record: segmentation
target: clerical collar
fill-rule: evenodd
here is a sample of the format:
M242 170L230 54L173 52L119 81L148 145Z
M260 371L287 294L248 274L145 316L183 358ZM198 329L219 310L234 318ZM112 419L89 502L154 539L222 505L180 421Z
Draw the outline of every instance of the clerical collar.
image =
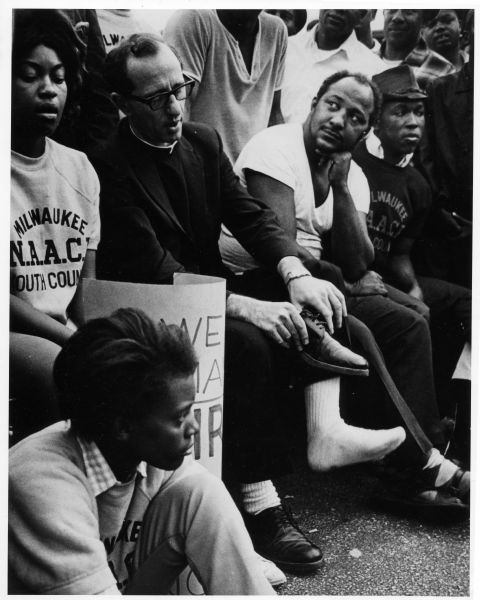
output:
M177 140L172 143L173 144L167 145L155 145L147 141L138 135L134 130L129 122L129 126L132 133L138 140L147 145L155 149L169 151L169 154L172 154L173 150L176 145L178 141Z
M379 138L374 134L373 130L371 130L366 139L366 147L369 153L376 157L380 159L384 159L384 152L382 144ZM413 153L409 153L404 156L395 166L403 168L407 167L413 157Z

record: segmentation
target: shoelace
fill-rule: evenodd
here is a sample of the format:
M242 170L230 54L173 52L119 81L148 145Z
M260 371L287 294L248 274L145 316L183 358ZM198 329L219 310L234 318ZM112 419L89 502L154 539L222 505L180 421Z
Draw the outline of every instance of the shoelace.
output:
M297 524L294 519L291 507L283 503L282 502L280 506L275 511L275 519L279 525L288 525L292 527L305 537L304 533Z
M308 309L304 308L303 308L300 314L303 318L308 318L314 322L316 326L321 326L325 327L326 323L325 321L320 314L321 313L314 313Z

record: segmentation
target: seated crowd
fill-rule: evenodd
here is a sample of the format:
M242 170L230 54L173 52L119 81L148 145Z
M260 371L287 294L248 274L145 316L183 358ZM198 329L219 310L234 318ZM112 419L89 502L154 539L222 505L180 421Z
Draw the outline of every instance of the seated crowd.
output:
M171 16L162 35L141 26L126 10L15 10L13 19L11 153L9 592L76 594L107 593L166 594L188 564L208 594L269 595L291 573L315 572L323 563L322 549L304 534L278 495L274 481L294 469L287 425L300 404L284 402L288 393L303 397L306 461L314 472L370 461L381 465L385 508L448 521L469 518L472 187L473 155L473 11L385 9L383 39L372 36L373 10L321 10L314 24L299 10L179 10ZM168 285L179 271L224 277L227 281L222 482L190 456L198 426L194 416L196 356L188 336L178 327L154 322L139 310L127 309L82 324L79 287L81 278Z

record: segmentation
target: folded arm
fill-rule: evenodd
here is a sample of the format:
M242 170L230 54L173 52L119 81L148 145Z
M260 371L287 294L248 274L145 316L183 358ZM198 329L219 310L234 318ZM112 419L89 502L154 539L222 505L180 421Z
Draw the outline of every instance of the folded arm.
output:
M333 163L329 173L329 178L333 193L333 224L331 234L331 249L333 262L340 267L346 279L352 282L356 281L362 277L374 259L374 249L369 237L366 222L366 214L357 210L352 198L347 182L351 159L350 153L345 152L332 155Z
M14 332L27 334L44 338L49 340L61 346L63 346L71 335L73 331L48 315L38 310L26 301L10 293L10 330Z
M396 239L388 257L387 268L388 279L399 289L407 293L413 297L423 301L423 293L417 281L411 260L410 253L414 243L414 239L410 238L400 238Z
M34 306L10 293L10 330L15 332L29 334L47 339L61 346L63 346L73 333L73 330L59 322L55 319L33 307ZM85 259L81 274L81 278L95 278L95 256L96 252L93 250L87 250ZM70 317L75 323L79 323L80 309L79 287L78 286L75 295L70 304L68 311Z

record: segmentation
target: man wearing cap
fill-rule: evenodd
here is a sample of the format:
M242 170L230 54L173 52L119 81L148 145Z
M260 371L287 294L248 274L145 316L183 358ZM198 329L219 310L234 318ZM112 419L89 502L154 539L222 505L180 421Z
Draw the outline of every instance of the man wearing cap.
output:
M370 135L358 145L353 158L362 168L367 177L371 193L371 202L367 220L368 233L375 249L375 259L372 266L386 281L414 299L422 301L429 307L435 356L442 359L442 367L439 374L443 383L440 387L451 395L449 381L464 345L469 342L471 329L471 292L466 288L438 279L416 275L410 256L414 243L421 233L431 204L431 191L426 181L410 162L423 133L425 124L424 105L427 96L418 86L412 69L405 64L376 75L373 79L381 90L383 97L382 110L378 121ZM390 288L390 297L408 305L410 301ZM413 308L419 307L412 301Z

